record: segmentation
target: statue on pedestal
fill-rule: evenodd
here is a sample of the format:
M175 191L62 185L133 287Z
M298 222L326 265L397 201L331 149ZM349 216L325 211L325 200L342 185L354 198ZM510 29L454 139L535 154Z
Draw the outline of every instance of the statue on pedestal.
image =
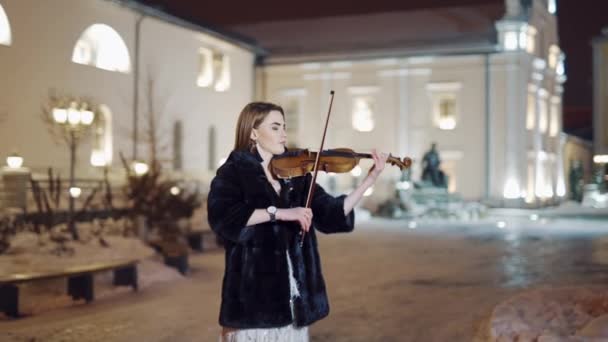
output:
M580 160L572 160L570 164L569 177L570 198L575 201L581 202L583 197L583 186L584 184L583 179L584 171Z
M423 172L422 173L422 181L427 183L431 183L434 187L447 188L447 180L444 172L439 169L439 166L441 162L439 155L436 148L436 143L432 143L431 149L424 154L422 161Z

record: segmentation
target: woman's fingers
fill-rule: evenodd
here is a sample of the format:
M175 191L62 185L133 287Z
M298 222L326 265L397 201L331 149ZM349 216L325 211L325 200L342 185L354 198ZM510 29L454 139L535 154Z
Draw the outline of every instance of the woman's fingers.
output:
M300 224L302 228L303 231L307 232L307 228L306 228L307 226L306 221L303 217L301 220L300 218Z
M285 209L284 214L285 212L284 220L289 221L297 221L300 225L303 231L308 232L312 224L313 214L311 208L298 207L296 208Z
M312 220L312 210L309 208L302 208L304 209L302 214L305 222L305 226L304 224L303 229L306 233L307 232L311 229L310 228Z
M309 216L305 216L306 224L306 232L308 232L310 228L311 222L311 218Z

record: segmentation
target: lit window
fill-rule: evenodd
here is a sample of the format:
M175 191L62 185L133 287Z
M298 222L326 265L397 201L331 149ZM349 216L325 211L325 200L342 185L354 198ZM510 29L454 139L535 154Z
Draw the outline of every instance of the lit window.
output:
M560 53L560 49L557 45L553 44L549 47L548 59L549 66L552 70L553 69L557 68L558 61Z
M537 31L535 27L531 26L526 26L528 27L521 32L526 34L525 35L525 39L521 42L522 45L522 49L525 49L528 53L533 54L534 54L535 50L536 35Z
M502 39L501 42L505 51L511 51L522 50L532 54L535 52L536 44L536 36L537 32L536 28L525 23L508 22L510 23L503 23L496 26Z
M12 38L10 24L7 16L2 6L0 4L0 44L3 45L11 45L12 41Z
M565 74L564 60L564 56L563 53L560 53L560 56L559 56L556 68L556 73L561 76Z
M375 125L374 120L374 98L370 96L354 96L352 104L352 125L355 130L362 132L369 132L373 130Z
M438 82L436 83L430 83L426 85L426 88L429 93L431 101L431 117L435 126L443 130L453 130L457 125L457 119L459 110L458 105L458 94L462 87L461 82Z
M85 30L75 45L72 56L72 61L75 63L94 66L101 69L126 73L130 71L130 59L127 47L123 40L115 30L109 26L104 24L94 24Z
M231 84L230 65L229 57L223 54L219 54L215 56L214 64L218 73L218 77L214 87L216 91L221 92L225 91L229 89Z
M199 51L199 73L197 79L197 85L200 87L207 87L211 85L213 81L213 68L214 70L213 61L213 54L211 50L202 47Z
M518 37L517 32L511 32L506 32L504 36L504 49L508 51L517 50L518 48Z
M450 96L448 97L443 97L439 99L438 108L438 128L445 130L453 130L456 126L456 99Z
M525 29L522 29L519 33L519 49L526 49L528 44L528 34Z
M548 12L552 14L555 14L557 10L556 0L548 0Z

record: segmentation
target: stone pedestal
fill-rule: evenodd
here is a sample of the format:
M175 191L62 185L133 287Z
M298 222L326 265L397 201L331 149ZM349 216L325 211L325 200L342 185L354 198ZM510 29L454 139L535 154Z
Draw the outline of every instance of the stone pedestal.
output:
M25 209L27 202L27 189L30 181L31 173L28 168L17 168L15 169L6 167L1 170L3 186L2 196L0 198L0 207L7 208L18 208Z

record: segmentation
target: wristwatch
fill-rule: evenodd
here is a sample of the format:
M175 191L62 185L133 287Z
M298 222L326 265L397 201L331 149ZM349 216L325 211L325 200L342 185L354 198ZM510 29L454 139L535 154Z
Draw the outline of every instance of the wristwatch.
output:
M276 222L276 216L277 208L274 206L269 206L266 210L267 212L270 216L270 221L272 222Z

